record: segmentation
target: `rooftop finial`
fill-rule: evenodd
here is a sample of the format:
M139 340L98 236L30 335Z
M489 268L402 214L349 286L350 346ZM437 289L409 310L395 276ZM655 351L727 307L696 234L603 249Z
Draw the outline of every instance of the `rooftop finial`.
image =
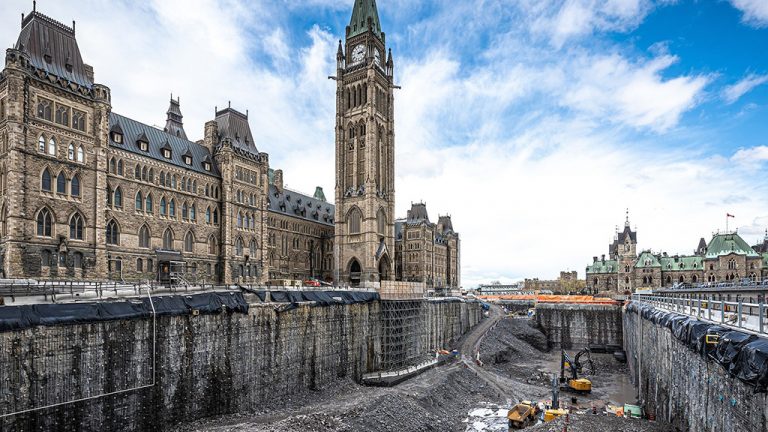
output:
M231 108L231 101L228 101L228 108Z
M627 207L626 212L625 227L629 227L630 226L629 217L629 210Z
M33 0L33 12L37 11L36 10L36 0Z

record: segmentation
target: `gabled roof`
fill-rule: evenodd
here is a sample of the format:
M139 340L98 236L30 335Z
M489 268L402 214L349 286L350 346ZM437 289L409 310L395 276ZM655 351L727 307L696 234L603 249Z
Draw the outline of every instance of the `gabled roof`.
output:
M671 257L663 257L659 260L663 271L686 271L699 270L703 269L703 256L675 256Z
M327 202L284 188L280 192L274 184L270 184L268 191L268 210L272 212L288 216L310 221L329 226L334 226L335 206Z
M59 22L36 11L34 11L23 19L21 32L14 48L28 54L31 65L38 69L81 86L91 89L94 83L86 71L75 36L75 29Z
M599 260L587 266L586 271L587 274L614 274L618 273L618 264L616 260Z
M174 165L185 170L191 170L199 173L218 177L220 174L215 164L211 164L211 172L205 170L202 163L206 157L210 158L210 152L206 147L167 133L163 131L115 113L109 113L110 129L119 124L123 131L123 144L116 144L109 136L109 146L154 159L167 164ZM136 144L139 138L146 139L149 145L149 151L145 152L140 150ZM191 166L184 163L182 157L187 149L193 156L193 162ZM172 153L171 159L167 159L161 155L161 148L169 148Z
M706 258L711 259L732 254L740 255L744 255L748 257L757 257L760 255L752 249L737 233L731 233L727 234L715 234L707 247Z
M639 256L636 263L635 268L657 268L662 266L657 256L648 251L644 251Z
M365 33L368 29L368 22L370 17L373 33L380 39L382 38L380 21L375 0L355 0L352 15L349 26L350 31L347 37L350 38Z
M637 243L637 235L636 231L632 231L630 227L627 224L624 229L624 231L618 233L618 242L621 243L625 243L628 237L631 242Z

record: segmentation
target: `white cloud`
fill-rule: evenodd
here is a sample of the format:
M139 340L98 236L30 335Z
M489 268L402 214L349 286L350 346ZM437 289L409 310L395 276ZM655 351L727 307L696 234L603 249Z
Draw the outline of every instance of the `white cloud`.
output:
M751 170L755 170L761 167L764 163L768 161L768 146L757 146L755 147L739 149L731 158L732 161Z
M730 0L731 4L736 8L743 12L743 18L744 22L757 27L763 27L768 25L768 1L764 0Z
M664 131L676 125L684 112L695 106L702 91L711 79L705 76L680 76L665 80L660 73L677 61L676 57L668 55L661 56L644 63L634 64L619 55L584 57L576 64L574 73L576 80L565 93L563 104L596 116L605 116L635 127L646 127L658 131Z
M750 74L735 84L725 87L722 92L723 99L729 104L733 104L744 95L752 90L756 87L768 82L768 75L762 75Z

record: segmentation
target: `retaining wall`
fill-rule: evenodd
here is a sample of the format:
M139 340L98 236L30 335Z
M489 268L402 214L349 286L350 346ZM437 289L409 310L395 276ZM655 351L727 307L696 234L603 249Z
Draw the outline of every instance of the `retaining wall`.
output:
M751 387L730 376L725 369L713 360L708 360L674 337L671 330L642 317L638 312L627 311L623 316L625 348L633 381L639 393L639 399L644 402L646 411L666 420L682 431L740 432L768 431L768 401L765 393L755 394Z
M546 334L550 347L569 349L578 349L594 345L609 346L623 346L622 319L621 306L555 303L537 303L535 308L536 322Z
M157 316L155 340L152 320L141 319L54 326L39 326L24 330L0 333L0 411L4 414L81 399L87 400L0 418L0 430L161 430L171 425L208 416L257 410L266 403L304 389L316 389L344 376L360 381L362 374L380 369L382 356L381 309L384 302L375 301L361 304L320 306L252 303L247 314L224 312L211 315ZM447 345L479 321L482 316L479 303L454 302L448 303L422 301L424 321L424 348ZM93 398L99 395L124 390L128 391L110 396ZM153 386L153 344L155 379Z

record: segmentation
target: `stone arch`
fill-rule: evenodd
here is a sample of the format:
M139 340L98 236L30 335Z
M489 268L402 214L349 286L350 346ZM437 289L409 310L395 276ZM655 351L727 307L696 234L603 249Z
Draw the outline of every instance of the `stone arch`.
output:
M349 276L349 281L351 285L356 286L360 283L362 276L362 267L359 260L353 257L349 262L347 266L347 272Z
M362 212L359 207L353 206L347 213L346 220L347 224L348 234L360 234L362 231L362 222L363 216Z
M391 261L389 258L388 254L384 253L379 261L378 269L380 281L391 280Z

